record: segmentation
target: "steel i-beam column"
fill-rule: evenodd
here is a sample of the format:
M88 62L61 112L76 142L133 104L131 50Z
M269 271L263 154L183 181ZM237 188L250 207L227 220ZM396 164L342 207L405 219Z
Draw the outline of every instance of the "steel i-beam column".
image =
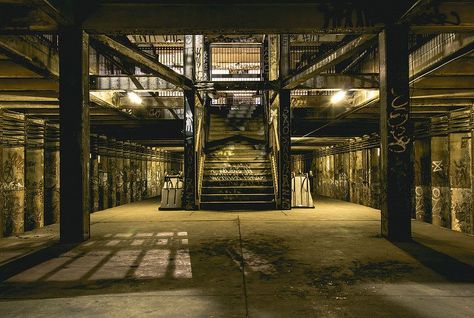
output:
M59 36L60 70L59 96L60 106L60 181L61 185L60 202L60 235L61 241L69 243L80 242L89 238L90 234L89 193L89 135L90 131L89 120L89 75L88 71L89 39L87 34L77 26L68 26L61 28Z
M184 102L185 106L184 113L184 199L184 208L187 210L194 210L196 207L195 201L196 195L196 175L195 140L194 118L195 108L195 90L184 90ZM185 35L184 58L184 75L192 80L194 76L194 40L192 35Z
M382 212L381 227L382 235L392 241L405 241L411 239L411 213L413 206L413 139L410 118L409 99L408 62L408 29L403 26L397 26L391 25L379 34L380 82L380 96L381 164L381 208Z
M291 210L291 197L292 193L291 186L291 126L290 103L290 90L284 89L279 90L279 121L278 119L279 127L280 148L279 169L280 209L284 210ZM282 80L289 75L289 35L280 35L280 79Z

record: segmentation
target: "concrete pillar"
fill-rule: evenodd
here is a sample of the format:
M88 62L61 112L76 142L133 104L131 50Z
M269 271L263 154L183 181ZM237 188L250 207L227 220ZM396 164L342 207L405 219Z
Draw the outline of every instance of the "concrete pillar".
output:
M22 233L24 230L25 184L24 175L25 171L24 167L25 139L25 122L24 115L7 111L2 111L3 140L2 169L2 181L3 196L2 221L3 235L8 236Z
M90 158L90 211L95 212L100 210L99 205L99 167L98 158L99 154L98 147L98 136L95 134L91 134L90 139L90 147L91 151Z
M350 152L346 152L341 155L342 159L342 174L340 177L340 182L342 183L343 191L343 196L341 199L345 201L350 201L350 181L349 177L350 173Z
M431 182L431 169L432 165L431 158L431 140L429 137L415 139L414 145L415 177L414 176L415 188L415 204L414 215L411 216L417 219L417 220L431 223L432 218L431 213L432 213L431 206L432 195Z
M356 150L358 151L354 151L355 163L354 169L355 177L355 195L356 193L355 202L353 203L361 204L361 205L365 204L364 201L364 176L363 155L363 151L361 150Z
M148 188L147 179L147 148L143 146L141 146L141 177L142 175L141 184L141 192L142 200L147 198L148 196L147 192Z
M59 223L60 219L60 150L59 125L55 124L50 124L48 123L45 128L44 166L44 213L45 225Z
M451 193L451 206L450 210L451 220L451 228L456 231L467 233L471 233L472 201L472 197L471 184L472 180L471 165L471 140L470 123L471 111L469 110L450 112L450 117L449 152L450 156L449 167L449 177Z
M27 118L26 123L26 136L25 159L25 231L28 231L39 228L44 226L44 146L45 124L43 120Z
M413 203L413 140L409 104L408 55L408 28L404 26L389 25L379 35L380 92L381 170L381 208L382 214L381 231L383 236L394 241L405 241L411 239L411 214Z
M357 167L357 155L355 151L351 151L350 153L349 151L349 167L350 171L349 176L350 190L349 188L350 194L350 202L355 203L359 202L358 201L357 182L356 165Z
M124 177L124 148L123 150L124 144L122 141L116 141L116 152L115 150L116 157L116 179L115 183L116 187L116 206L125 204Z
M130 158L131 144L128 142L124 142L124 150L123 154L124 158L123 161L123 172L124 172L123 176L124 180L123 179L124 184L123 188L124 196L124 203L126 204L131 202L131 187Z
M153 191L153 195L154 197L158 196L158 184L159 180L158 179L158 175L159 171L158 170L159 166L158 163L157 150L158 149L154 148L152 150L152 173Z
M115 207L117 205L116 198L116 177L117 173L115 148L116 146L116 140L112 138L108 138L107 143L107 156L108 176L107 181L108 179L108 207L111 208Z
M61 224L60 229L62 242L79 242L89 238L90 234L89 193L89 135L90 131L89 120L89 39L87 34L77 26L61 28L59 39L60 67L60 91L59 95L60 103L61 163Z
M130 163L130 170L131 192L131 202L135 202L138 201L138 196L139 198L138 191L139 193L138 188L139 188L138 183L139 177L138 162L137 145L135 144L131 144Z
M108 175L108 170L107 147L107 137L102 135L98 137L98 176L99 206L99 210L103 210L109 208L109 198L108 194L109 190Z
M147 159L146 163L147 175L147 198L150 198L154 196L153 174L153 159L152 152L151 148L147 147Z
M431 169L432 191L432 224L440 226L450 228L451 223L450 216L450 198L449 175L449 139L446 131L444 135L439 135L431 137ZM435 126L437 121L447 121L447 118L435 118L433 123Z
M380 148L369 148L370 164L369 180L370 188L370 206L376 209L380 209Z

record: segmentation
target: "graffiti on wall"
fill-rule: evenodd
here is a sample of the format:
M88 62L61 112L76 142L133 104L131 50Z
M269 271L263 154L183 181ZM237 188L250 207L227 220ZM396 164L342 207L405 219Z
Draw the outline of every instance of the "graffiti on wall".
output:
M388 147L389 151L397 153L402 153L406 151L408 146L411 141L411 137L408 135L408 131L407 126L409 119L409 102L407 96L398 94L397 95L395 91L392 87L392 94L394 98L391 103L391 108L387 120L389 128L389 140Z

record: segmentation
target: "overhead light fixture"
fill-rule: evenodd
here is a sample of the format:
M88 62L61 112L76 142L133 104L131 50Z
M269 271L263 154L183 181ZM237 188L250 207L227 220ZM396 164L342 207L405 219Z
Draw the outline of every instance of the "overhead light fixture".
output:
M340 103L342 101L346 98L347 92L345 90L341 90L337 92L331 97L331 103L334 104Z
M138 105L142 104L142 99L139 95L134 92L129 92L128 91L127 96L129 100L132 104Z

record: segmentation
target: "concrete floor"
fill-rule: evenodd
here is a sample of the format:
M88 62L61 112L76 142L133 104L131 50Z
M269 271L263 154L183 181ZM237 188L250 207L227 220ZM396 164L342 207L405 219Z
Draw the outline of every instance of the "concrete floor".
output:
M0 238L0 317L7 317L247 317L474 317L474 237L413 221L414 242L394 245L379 236L380 216L379 211L354 204L318 197L315 210L301 209L284 212L213 212L157 211L158 204L151 200L110 209L92 215L92 239L77 246L63 246L56 243L57 226L47 227L19 238Z

